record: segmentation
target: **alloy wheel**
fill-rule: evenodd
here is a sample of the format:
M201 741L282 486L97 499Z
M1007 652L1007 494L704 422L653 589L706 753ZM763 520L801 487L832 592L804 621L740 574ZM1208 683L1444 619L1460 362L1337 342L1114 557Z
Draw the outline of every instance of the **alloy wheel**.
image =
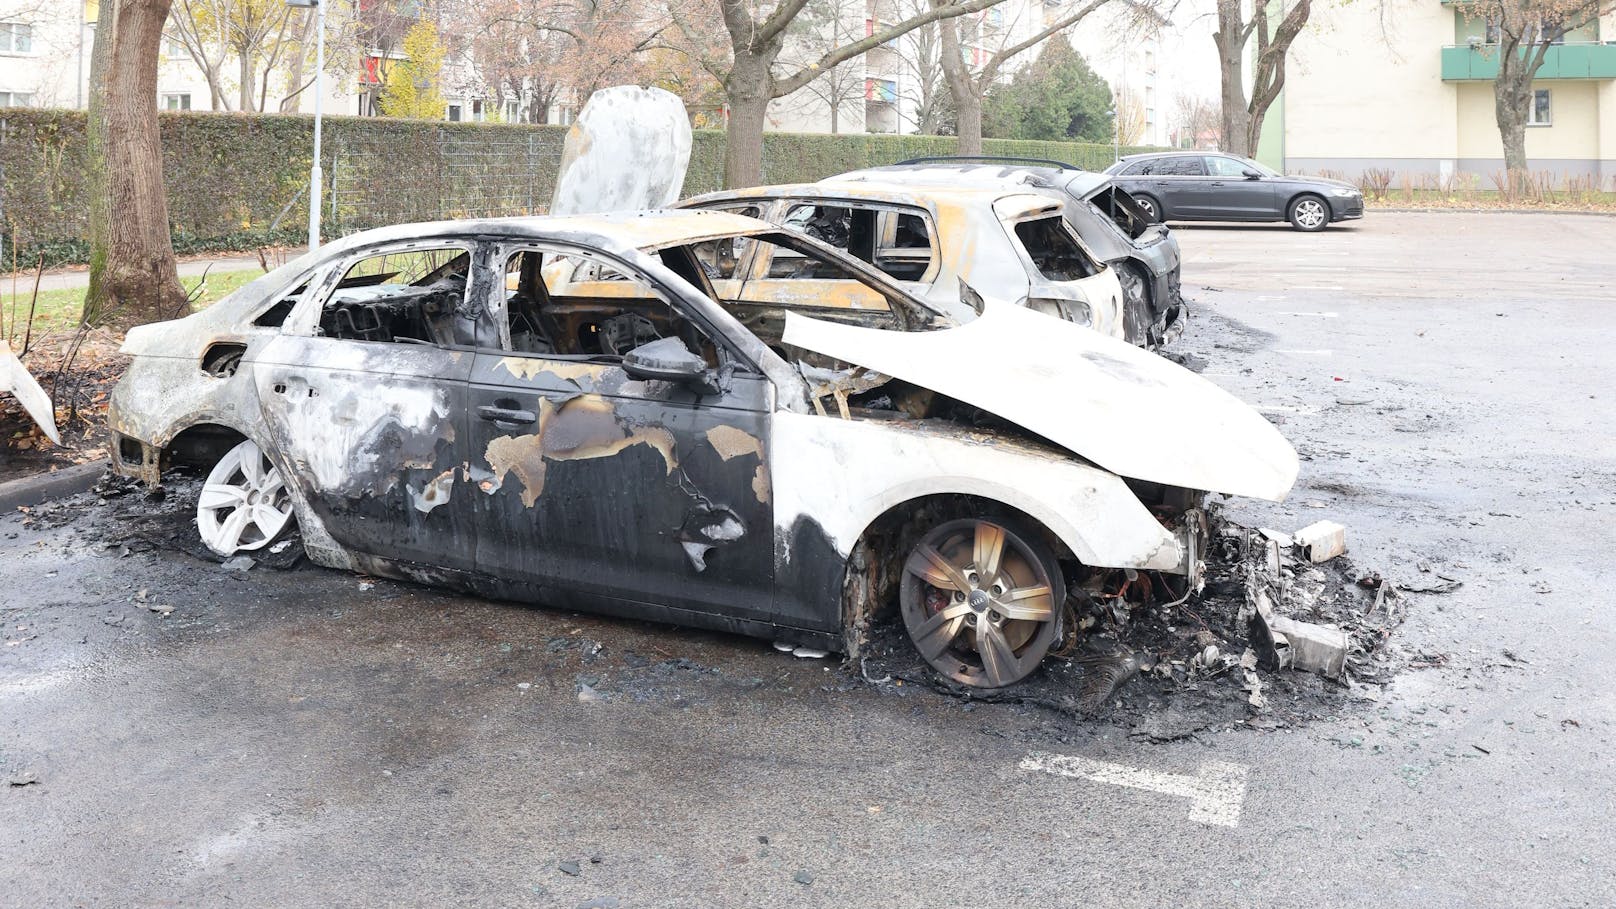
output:
M923 658L940 673L961 684L983 688L1001 688L1025 679L1038 666L1058 636L1059 574L1048 554L999 522L976 519L949 521L931 530L915 546L907 560L900 586L900 607L911 638Z
M1328 215L1321 201L1311 198L1304 198L1293 205L1292 219L1296 226L1304 230L1312 231L1322 228L1327 221Z
M201 538L211 551L223 556L260 549L278 537L293 519L291 497L279 472L253 441L244 441L225 454L208 474L198 499L196 521Z

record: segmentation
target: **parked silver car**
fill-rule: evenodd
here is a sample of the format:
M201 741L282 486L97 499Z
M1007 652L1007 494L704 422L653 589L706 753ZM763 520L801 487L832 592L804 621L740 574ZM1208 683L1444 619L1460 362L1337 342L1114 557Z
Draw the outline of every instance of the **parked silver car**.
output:
M691 211L415 224L356 234L295 259L192 317L131 329L123 349L132 359L109 402L115 469L157 484L169 468L191 466L205 475L195 508L203 541L221 555L275 546L296 528L315 563L558 606L719 629L856 653L871 619L896 600L906 628L929 664L958 683L996 689L1029 675L1063 633L1067 587L1116 571L1154 572L1174 591L1196 584L1202 549L1204 490L1280 500L1297 477L1297 454L1259 414L1206 380L1125 342L1003 302L985 301L980 310L919 299L877 270L801 234L728 213ZM788 255L832 289L796 298L750 291L767 273L710 280L736 250L768 260Z

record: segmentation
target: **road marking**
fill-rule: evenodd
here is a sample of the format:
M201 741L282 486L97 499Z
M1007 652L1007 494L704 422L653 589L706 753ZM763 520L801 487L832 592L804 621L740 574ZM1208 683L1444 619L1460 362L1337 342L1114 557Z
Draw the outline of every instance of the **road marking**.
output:
M1279 311L1276 313L1280 315L1297 316L1305 316L1325 318L1338 318L1338 312L1314 312L1292 311Z
M1291 355L1310 356L1331 356L1333 351L1326 349L1313 350L1293 349L1275 349L1275 353Z
M1237 828L1242 809L1249 768L1245 765L1217 761L1205 763L1194 776L1141 769L1074 756L1032 752L1020 762L1019 770L1037 771L1192 799L1188 818L1199 823Z
M1343 291L1345 287L1334 285L1292 285L1287 289L1294 290L1309 290L1332 291Z

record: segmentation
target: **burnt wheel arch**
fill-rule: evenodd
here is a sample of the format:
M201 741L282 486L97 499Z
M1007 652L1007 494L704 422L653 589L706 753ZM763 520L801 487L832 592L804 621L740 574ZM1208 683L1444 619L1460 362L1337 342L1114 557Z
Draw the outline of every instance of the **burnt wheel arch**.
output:
M1067 568L1078 563L1074 555L1061 539L1035 518L1021 510L994 499L964 494L936 494L917 497L894 505L871 522L860 535L844 565L841 603L842 633L847 655L858 658L873 622L897 614L898 587L906 559L915 542L933 528L946 522L966 518L1001 518L1019 524L1052 552L1067 578L1080 576Z

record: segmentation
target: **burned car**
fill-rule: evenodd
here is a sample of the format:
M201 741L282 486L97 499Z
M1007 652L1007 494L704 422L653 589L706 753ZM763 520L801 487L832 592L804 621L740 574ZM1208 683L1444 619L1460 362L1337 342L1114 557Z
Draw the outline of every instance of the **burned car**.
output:
M1120 338L1127 334L1122 289L1117 272L1094 255L1064 220L1061 201L1034 189L1001 183L969 185L855 177L835 177L812 184L779 185L706 194L680 203L680 207L725 211L762 219L807 234L876 268L921 298L939 305L974 304L980 299L1016 304ZM881 306L879 299L850 286L836 287L796 269L791 259L731 256L711 276L716 280L750 282L749 293L761 300L789 301L817 296L830 303L846 299L850 305Z
M1181 255L1178 242L1165 224L1157 223L1106 175L1050 160L985 156L951 156L910 159L897 164L850 172L834 178L937 187L980 186L1017 187L1045 192L1062 202L1065 219L1090 251L1113 268L1122 288L1124 309L1124 338L1132 343L1157 347L1182 333L1184 307L1180 278Z
M1296 478L1296 453L1256 411L1181 367L1123 342L1004 303L943 306L910 295L884 274L801 234L728 213L685 211L416 224L356 234L287 263L198 314L131 330L124 345L132 360L108 405L116 470L158 484L172 467L205 473L196 504L199 533L220 556L281 546L295 527L313 562L522 601L716 629L856 654L872 619L894 600L919 651L936 670L962 684L996 689L1026 677L1065 632L1067 594L1100 572L1146 572L1186 594L1198 577L1205 491L1282 499ZM708 272L733 253L791 256L824 278L859 289L837 303L749 295L746 278L721 286Z

